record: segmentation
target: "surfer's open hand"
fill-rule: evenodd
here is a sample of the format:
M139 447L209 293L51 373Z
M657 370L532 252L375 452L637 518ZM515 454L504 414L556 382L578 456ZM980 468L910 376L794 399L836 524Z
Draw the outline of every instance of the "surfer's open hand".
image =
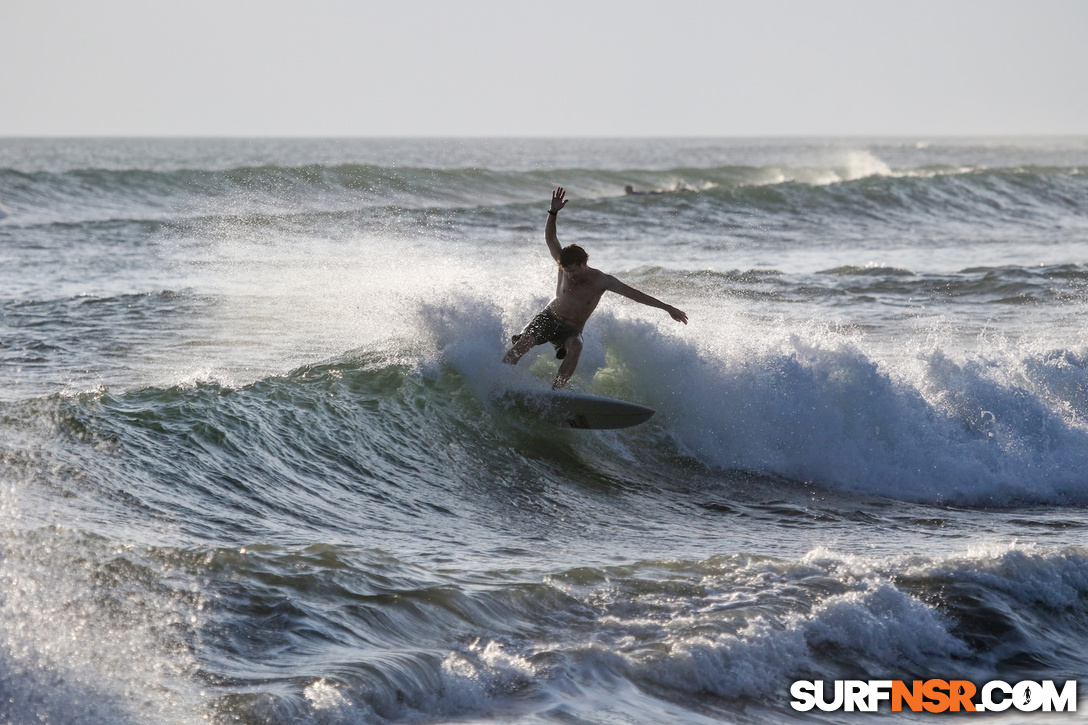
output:
M550 212L556 213L562 209L567 202L565 199L565 191L562 187L558 187L553 194L551 203Z
M688 318L685 312L682 311L677 308L671 306L667 306L664 308L673 319L688 325Z

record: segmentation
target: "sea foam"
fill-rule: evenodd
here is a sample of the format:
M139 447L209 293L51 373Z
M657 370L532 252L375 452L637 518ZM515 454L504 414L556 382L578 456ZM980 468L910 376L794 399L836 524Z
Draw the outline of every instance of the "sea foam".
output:
M1008 347L956 360L939 346L903 358L865 349L865 342L822 333L814 327L763 330L763 339L733 338L705 344L647 322L620 319L604 314L597 322L602 345L614 362L634 376L627 384L640 401L660 410L654 424L666 428L686 451L711 466L760 472L844 491L924 502L990 506L1020 502L1055 503L1088 501L1088 483L1081 472L1088 466L1088 444L1083 391L1088 383L1083 351Z

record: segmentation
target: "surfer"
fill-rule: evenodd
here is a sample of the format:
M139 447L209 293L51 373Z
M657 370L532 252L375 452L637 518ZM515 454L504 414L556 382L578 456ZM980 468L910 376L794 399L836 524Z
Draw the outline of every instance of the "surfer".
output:
M512 336L513 345L504 356L503 362L516 365L521 357L534 347L550 342L556 347L556 357L562 361L552 387L557 390L565 386L575 371L582 348L581 332L605 292L614 292L637 302L666 311L674 320L687 324L688 318L684 312L625 284L612 276L588 266L588 255L582 247L572 244L561 248L557 235L557 216L567 202L564 188L558 187L553 194L545 229L545 238L549 251L559 266L556 293L545 309L530 322L520 334Z
M647 191L643 191L637 190L631 185L625 185L625 195L655 195L665 193L662 191L655 190Z

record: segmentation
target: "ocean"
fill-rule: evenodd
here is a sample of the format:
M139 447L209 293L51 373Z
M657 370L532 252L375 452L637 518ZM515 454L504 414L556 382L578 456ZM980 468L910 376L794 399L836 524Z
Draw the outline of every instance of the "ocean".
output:
M0 721L12 723L826 723L943 721L944 715L794 710L792 682L846 680L1088 680L1088 139L833 139L0 139ZM638 402L659 411L647 424L614 432L561 429L503 404L504 389L548 387L558 364L547 345L511 367L500 362L510 340L552 296L556 273L542 233L553 188L568 189L558 238L585 247L592 265L687 312L691 324L611 294L588 323L573 390ZM974 720L1058 722L1011 711Z

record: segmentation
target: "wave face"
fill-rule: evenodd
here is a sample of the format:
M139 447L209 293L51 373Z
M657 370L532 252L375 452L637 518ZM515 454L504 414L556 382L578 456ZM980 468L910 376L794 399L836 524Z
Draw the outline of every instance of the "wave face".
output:
M1083 140L876 141L815 140L191 141L0 141L0 511L0 720L97 723L613 722L792 722L789 685L799 679L1087 679L1088 346L1084 345L1088 226L1088 143ZM631 430L591 432L557 428L504 404L505 389L548 386L557 364L551 354L532 353L515 368L500 363L508 341L549 299L556 275L541 238L548 192L561 182L571 192L559 238L586 246L593 264L689 313L690 326L616 296L606 297L587 327L575 388L653 406L655 418Z
M184 169L110 169L94 168L28 172L0 167L0 185L10 222L21 218L24 223L66 223L123 219L173 220L180 212L282 216L291 206L303 206L306 214L339 214L393 206L420 212L466 212L481 204L518 207L536 202L538 186L552 177L570 178L571 189L580 188L596 197L590 208L606 213L643 207L675 209L681 222L690 213L717 212L725 220L740 214L786 219L819 217L849 223L941 221L954 213L964 223L1043 225L1076 220L1087 182L1081 167L954 168L933 166L895 173L874 159L871 166L848 161L844 167L736 166L697 168L594 170L578 168L521 171L466 168L391 167L372 164L327 164L243 166L220 170ZM638 188L623 182L638 181Z

